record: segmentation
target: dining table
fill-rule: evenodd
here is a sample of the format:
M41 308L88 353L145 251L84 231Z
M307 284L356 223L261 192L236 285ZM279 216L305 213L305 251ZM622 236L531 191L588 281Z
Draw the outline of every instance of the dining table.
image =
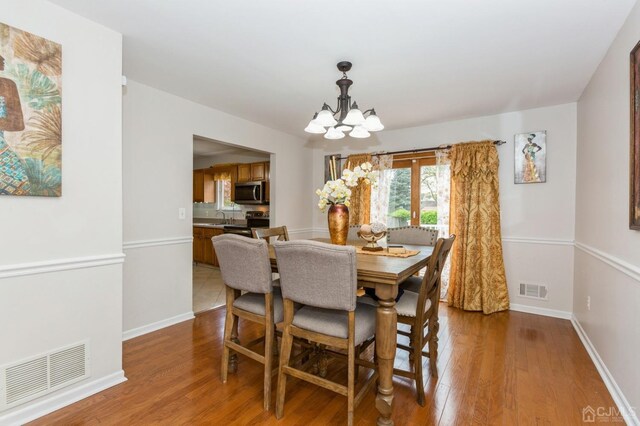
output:
M397 338L397 314L395 306L399 288L399 284L425 267L433 250L432 246L406 245L402 246L407 250L419 251L415 255L407 257L395 257L357 252L356 257L358 286L375 289L375 293L378 299L378 304L376 312L376 343L375 347L377 356L378 384L375 406L379 413L376 425L393 425L393 402L394 398L393 381L393 369L396 352ZM277 273L277 263L273 246L269 247L270 260L273 271ZM347 241L347 245L364 246L365 241ZM330 239L322 238L316 238L312 240L330 243ZM380 246L385 246L383 241Z

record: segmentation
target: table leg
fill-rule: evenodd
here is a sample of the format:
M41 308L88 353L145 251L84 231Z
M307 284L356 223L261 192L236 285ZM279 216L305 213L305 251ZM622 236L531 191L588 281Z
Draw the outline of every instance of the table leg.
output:
M376 317L376 350L379 378L378 390L375 403L376 407L380 414L377 420L377 425L381 426L386 425L393 425L392 415L393 405L393 369L396 351L397 329L397 314L395 306L395 300L398 290L398 286L386 285L376 285L376 295L379 299Z

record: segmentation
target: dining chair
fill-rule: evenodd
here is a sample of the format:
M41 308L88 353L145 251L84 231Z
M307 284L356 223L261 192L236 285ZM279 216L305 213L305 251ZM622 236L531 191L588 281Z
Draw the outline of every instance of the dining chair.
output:
M280 292L273 284L267 242L232 234L225 234L211 238L219 261L220 269L226 292L226 314L224 330L221 378L223 384L227 382L231 351L248 357L264 365L263 391L264 409L269 410L270 406L273 368L275 324L283 321L283 305ZM263 325L265 329L265 335L242 346L238 338L238 322L240 318ZM264 339L264 355L249 349ZM235 371L235 356L231 368Z
M434 246L437 240L438 234L438 230L419 226L403 226L405 227L389 228L387 231L387 244L402 244L417 245Z
M313 241L293 241L289 242L275 242L274 247L279 273L284 305L284 319L276 399L276 416L279 420L283 416L287 376L291 376L322 387L347 397L348 424L352 426L354 409L372 385L377 377L375 370L355 396L355 386L356 348L362 344L371 342L375 335L376 317L376 307L359 304L356 297L357 275L355 246L339 246ZM294 337L346 351L348 363L347 386L314 375L305 371L305 366L299 369L290 365L289 360ZM294 312L294 303L301 304L301 308Z
M436 367L438 351L438 339L437 335L439 328L438 312L440 296L441 275L447 258L455 239L455 234L447 238L438 239L429 260L426 273L423 278L411 277L408 281L419 282L418 292L410 291L405 291L396 304L397 316L398 323L411 326L409 332L399 329L397 333L409 337L409 345L397 344L398 348L409 352L409 360L412 371L394 369L394 374L413 379L416 385L417 401L421 406L425 406L425 399L422 369L422 357L425 356L429 358L431 376L437 377L437 371ZM427 342L429 346L428 351L422 351ZM426 328L428 333L424 334Z
M280 241L289 241L288 231L286 226L279 226L281 227L269 228L252 228L252 235L254 239L261 239L266 240L270 245L271 241L271 238L275 238L275 240Z

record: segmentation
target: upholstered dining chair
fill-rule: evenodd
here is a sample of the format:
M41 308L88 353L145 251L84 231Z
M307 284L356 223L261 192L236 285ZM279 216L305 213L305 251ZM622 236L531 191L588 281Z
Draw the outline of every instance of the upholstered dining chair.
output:
M283 308L282 299L278 289L274 289L267 242L231 234L225 234L211 238L219 261L220 269L226 292L226 314L224 332L221 377L222 382L226 383L229 369L231 351L248 357L264 365L263 394L265 411L270 409L273 368L275 324L283 321ZM244 346L240 344L237 331L239 318L263 325L265 329L264 337L248 343ZM264 339L264 355L249 349ZM231 370L235 370L235 358Z
M410 332L399 329L397 333L409 337L409 346L398 344L398 348L408 351L410 363L413 371L394 369L394 374L413 379L416 385L417 401L421 406L425 406L425 399L422 368L422 357L425 356L429 358L431 376L437 377L438 333L439 328L438 309L439 308L441 275L447 258L455 239L455 234L447 238L438 239L429 260L426 273L423 278L414 277L408 278L409 283L396 305L398 323L410 325ZM427 352L423 351L424 346L428 343L429 347ZM405 290L412 288L419 290L417 292ZM424 334L426 328L428 333Z
M387 244L402 244L417 245L434 246L437 240L438 234L438 230L417 226L403 226L405 227L389 228L387 231Z
M312 241L293 241L291 242L275 242L274 247L279 272L284 304L284 321L281 347L276 400L276 418L281 419L284 413L285 392L287 376L292 376L333 391L347 397L348 424L352 426L354 410L378 376L375 371L362 386L359 392L355 396L355 383L356 347L374 338L377 312L374 307L357 303L356 293L357 279L355 246L339 246ZM294 336L312 342L347 351L348 369L347 386L314 375L291 366L289 362ZM294 302L303 305L300 309L294 312Z
M279 226L281 227L269 228L252 228L252 234L253 238L258 239L262 239L267 241L267 243L271 243L271 237L278 241L289 241L288 231L286 226Z

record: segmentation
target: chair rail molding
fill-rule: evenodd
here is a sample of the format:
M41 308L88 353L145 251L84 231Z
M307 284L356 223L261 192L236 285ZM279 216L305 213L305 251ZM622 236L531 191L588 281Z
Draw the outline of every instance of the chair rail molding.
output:
M580 242L576 242L575 247L580 250L605 263L635 280L640 282L640 267L634 265L619 258L595 248Z
M193 236L183 236L181 237L171 237L155 239L139 240L124 242L123 245L123 249L126 250L142 248L151 247L171 245L184 244L191 244L193 240Z
M111 254L57 259L0 266L0 279L5 278L39 274L78 269L97 267L118 264L123 264L125 257L125 253L113 253Z

